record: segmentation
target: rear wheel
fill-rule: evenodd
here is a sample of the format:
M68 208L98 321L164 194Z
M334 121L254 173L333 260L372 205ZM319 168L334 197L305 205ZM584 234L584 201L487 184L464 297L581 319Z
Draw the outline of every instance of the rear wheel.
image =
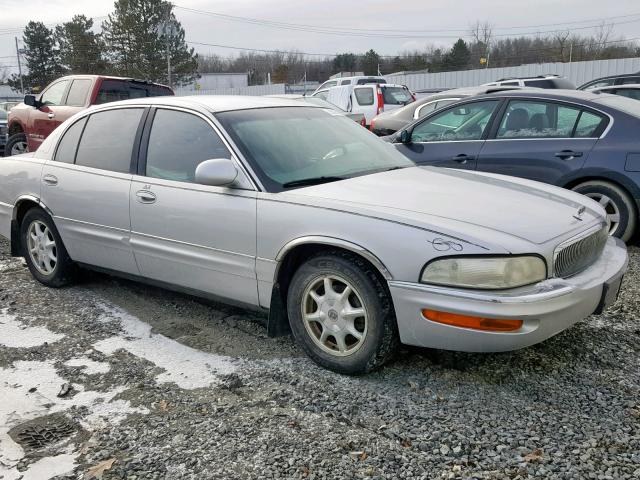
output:
M33 208L26 213L21 225L21 239L24 256L30 271L37 280L47 286L57 288L69 284L72 279L74 271L74 265L65 248L52 220L45 212L38 208Z
M21 132L11 135L9 138L6 145L5 144L4 156L10 156L22 154L28 152L28 149L26 135Z
M339 373L350 374L366 373L383 365L394 353L399 343L393 306L387 289L372 266L355 255L337 251L314 256L299 267L292 279L287 298L288 313L293 334L297 342L309 357L319 365Z
M577 192L585 195L599 203L605 209L608 218L611 224L610 235L617 237L626 242L632 237L636 229L638 213L633 200L626 191L617 185L610 182L598 180L594 180L579 184L572 189Z

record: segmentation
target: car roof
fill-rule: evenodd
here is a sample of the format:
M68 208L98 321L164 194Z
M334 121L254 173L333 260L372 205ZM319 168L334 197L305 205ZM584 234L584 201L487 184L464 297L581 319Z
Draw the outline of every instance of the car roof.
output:
M533 97L563 100L571 99L585 101L593 101L601 96L599 93L589 91L591 90L584 91L569 89L551 89L529 88L521 88L523 89L504 90L490 93L479 96L482 98L495 96L497 95L515 97Z
M172 87L163 84L150 81L151 80L138 79L130 77L123 77L108 75L82 74L73 74L60 77L55 79L55 81L62 80L69 80L85 78L90 79L96 79L115 80L140 83L142 84L151 85L165 87L169 89Z
M199 108L203 108L212 112L218 112L259 108L284 107L296 107L319 108L317 107L297 100L274 97L254 96L224 95L194 95L192 96L167 96L149 97L133 99L103 104L106 107L133 105L157 105Z
M640 84L624 84L620 85L613 85L600 87L596 87L588 90L591 91L599 92L611 90L628 89L640 89Z

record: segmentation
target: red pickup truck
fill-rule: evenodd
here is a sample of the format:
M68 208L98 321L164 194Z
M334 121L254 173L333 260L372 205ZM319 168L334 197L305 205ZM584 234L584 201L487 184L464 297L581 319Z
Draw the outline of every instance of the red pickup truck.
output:
M25 95L24 102L11 109L8 118L8 137L4 152L5 157L36 150L45 138L61 123L76 113L93 105L133 98L169 95L175 95L170 87L145 81L119 77L90 75L73 75L59 78L46 87L39 96Z

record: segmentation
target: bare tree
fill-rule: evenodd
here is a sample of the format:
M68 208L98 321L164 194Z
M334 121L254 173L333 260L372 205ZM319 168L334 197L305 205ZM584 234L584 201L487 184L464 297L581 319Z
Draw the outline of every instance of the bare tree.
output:
M569 60L570 51L571 47L570 44L570 40L571 34L569 30L565 32L558 32L554 33L553 38L553 42L557 52L557 61L564 62Z

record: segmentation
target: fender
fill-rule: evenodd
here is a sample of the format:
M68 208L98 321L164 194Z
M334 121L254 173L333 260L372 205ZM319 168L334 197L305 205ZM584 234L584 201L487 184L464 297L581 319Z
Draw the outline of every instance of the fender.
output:
M274 275L274 284L277 283L278 274L282 261L291 250L301 245L308 244L320 244L333 246L349 250L363 257L376 267L387 281L393 280L393 276L380 259L367 249L355 243L333 237L319 236L305 236L294 239L281 248L276 257L277 266Z

